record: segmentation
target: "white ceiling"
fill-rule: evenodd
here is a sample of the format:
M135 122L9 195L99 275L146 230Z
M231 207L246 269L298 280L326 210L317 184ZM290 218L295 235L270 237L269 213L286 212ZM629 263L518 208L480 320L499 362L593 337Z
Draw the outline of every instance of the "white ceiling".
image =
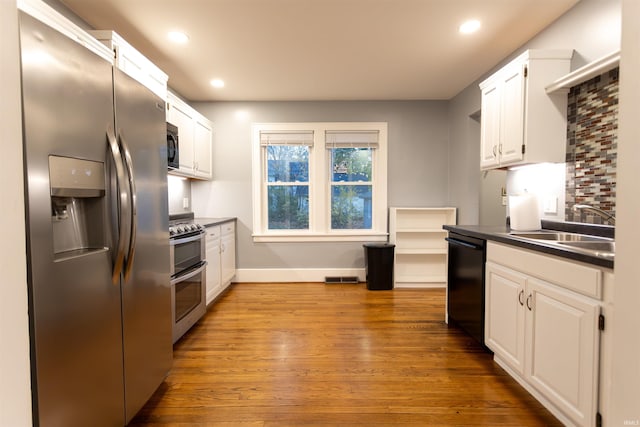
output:
M60 0L94 28L115 30L170 76L168 85L190 101L218 100L385 100L450 99L578 2L578 0ZM468 18L480 19L483 25L477 34L462 36L456 29ZM183 46L172 45L165 34L172 29L184 30L190 37L190 42ZM222 89L213 88L208 82L214 78L222 78L226 84Z

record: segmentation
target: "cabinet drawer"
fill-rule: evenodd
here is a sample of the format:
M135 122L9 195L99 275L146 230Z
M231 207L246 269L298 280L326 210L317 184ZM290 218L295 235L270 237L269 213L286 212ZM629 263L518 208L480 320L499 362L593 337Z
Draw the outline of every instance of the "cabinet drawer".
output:
M206 230L206 237L207 241L218 239L221 237L221 227L219 226L213 226L211 227L207 227Z
M487 261L492 261L529 275L590 297L602 300L602 270L578 262L567 260L551 255L547 255L492 242L487 243Z
M224 235L233 234L235 231L235 223L233 222L229 222L221 224L222 234Z

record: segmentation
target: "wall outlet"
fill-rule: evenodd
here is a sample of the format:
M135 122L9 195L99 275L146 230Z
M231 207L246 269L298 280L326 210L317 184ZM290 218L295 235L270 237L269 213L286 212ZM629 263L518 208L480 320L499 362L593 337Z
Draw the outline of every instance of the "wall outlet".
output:
M501 198L501 202L502 206L506 206L507 204L507 196L504 196L504 194Z
M189 198L185 197L184 199L183 197L183 208L187 209L188 207L189 209Z

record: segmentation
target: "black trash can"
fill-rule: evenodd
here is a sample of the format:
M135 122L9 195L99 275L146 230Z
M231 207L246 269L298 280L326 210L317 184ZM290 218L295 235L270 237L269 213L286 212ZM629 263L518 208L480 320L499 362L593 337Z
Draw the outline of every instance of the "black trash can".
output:
M365 252L365 266L367 286L367 290L393 290L393 279L394 253L395 244L386 243L367 243L363 245Z

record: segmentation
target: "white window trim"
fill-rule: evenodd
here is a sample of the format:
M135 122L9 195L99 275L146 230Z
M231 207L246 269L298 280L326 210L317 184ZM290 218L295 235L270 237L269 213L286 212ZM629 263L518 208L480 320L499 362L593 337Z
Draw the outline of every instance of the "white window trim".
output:
M252 158L253 242L323 242L348 241L353 242L376 241L386 241L388 236L387 229L387 122L313 122L311 123L253 123L252 128ZM262 207L266 205L266 195L263 190L261 173L263 169L260 139L260 131L313 131L314 141L309 163L309 230L266 230L267 214ZM378 146L373 152L373 179L372 228L368 230L331 230L328 206L330 205L329 172L330 153L325 147L325 134L326 130L345 131L366 131L377 130L379 134Z

